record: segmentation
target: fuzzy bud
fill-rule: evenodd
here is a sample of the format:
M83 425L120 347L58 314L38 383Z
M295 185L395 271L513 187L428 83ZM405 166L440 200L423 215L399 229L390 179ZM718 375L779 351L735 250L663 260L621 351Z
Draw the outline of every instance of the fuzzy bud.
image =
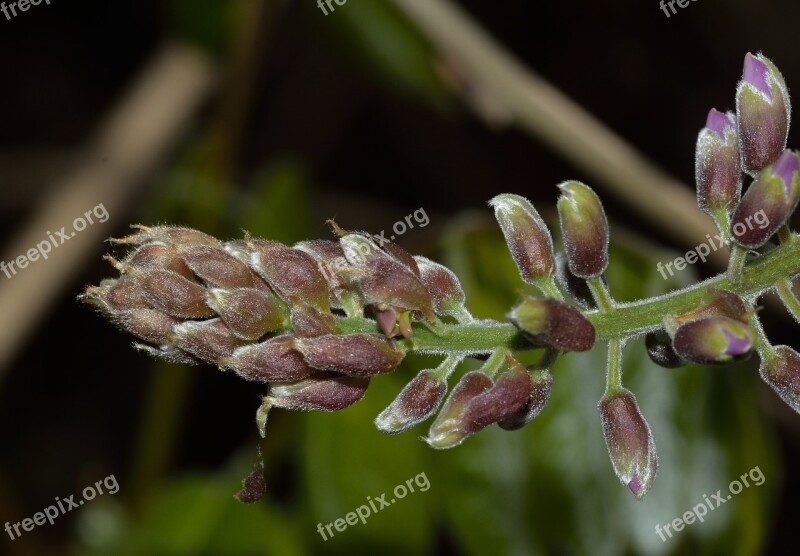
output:
M331 307L342 308L341 300L348 292L348 285L343 273L350 267L350 263L346 260L344 251L338 242L327 240L313 240L297 243L295 248L308 254L314 258L329 285Z
M753 249L761 247L788 219L794 211L800 199L800 164L797 153L786 150L773 165L769 166L762 171L747 190L732 216L730 230L735 241L741 245Z
M275 337L260 343L242 346L236 349L230 356L221 358L219 362L220 367L233 370L239 375L248 380L268 383L273 382L286 382L302 380L311 375L313 370L305 361L301 353L295 349L295 337L290 335Z
M291 320L292 328L295 334L301 337L315 337L330 334L336 334L338 331L336 325L335 317L330 313L323 313L311 306L301 302L296 302L292 305L291 312Z
M183 248L179 248L179 252L190 269L207 284L214 287L230 289L235 288L252 288L255 284L255 276L245 263L241 261L223 249L204 245L194 245Z
M174 328L181 322L159 311L151 309L131 309L115 314L112 320L119 326L128 332L145 341L156 345L171 344L174 340Z
M120 270L124 274L134 269L134 273L137 270L168 270L180 275L188 279L193 279L193 274L191 270L175 248L163 244L155 243L149 243L137 247L133 252L121 266Z
M586 351L592 348L595 342L596 335L594 327L577 309L565 303L549 298L537 298L530 296L525 296L522 302L513 309L508 315L509 319L519 328L523 335L536 345L552 347L562 351Z
M570 271L576 276L586 279L600 276L606 269L608 262L609 229L605 213L600 200L591 188L579 182L572 181L563 183L558 186L562 193L557 203L561 229Z
M235 349L245 343L234 335L221 319L216 318L211 320L201 321L190 321L184 322L175 327L175 346L184 351L207 363L218 365L220 358L231 356Z
M433 304L433 309L436 314L456 317L463 314L466 297L458 278L449 268L418 255L415 259L419 268L421 281L429 293Z
M531 392L528 399L519 411L507 418L498 422L498 425L505 430L511 431L520 429L526 425L539 415L547 404L551 396L553 379L552 374L546 369L530 372L531 388Z
M604 436L611 461L615 472L623 485L627 486L639 500L650 489L657 473L658 462L654 440L649 427L640 411L634 395L625 388L613 394L607 395L599 402L598 407L601 417Z
M549 229L531 203L523 197L511 194L503 194L495 197L489 201L490 206L494 208L496 218L500 226L510 251L522 278L527 283L533 285L538 281L548 277L553 273L554 264L553 244Z
M207 298L207 303L222 319L228 327L236 336L245 340L257 340L265 334L279 330L287 326L288 322L284 313L283 303L273 294L268 293L252 288L241 288L230 290L215 288L208 291Z
M194 282L174 272L163 270L147 270L138 277L146 298L152 307L177 318L201 318L211 316L213 312L206 303L206 289Z
M303 355L307 363L313 368L322 370L333 371L352 376L369 376L391 372L400 364L405 354L394 349L391 342L382 336L375 334L349 334L347 335L326 335L313 338L298 339L297 348Z
M733 113L724 114L712 109L708 115L706 127L701 130L698 136L696 151L696 177L698 206L706 213L713 216L716 210L724 210L737 204L741 194L741 168L738 137L736 129L736 121Z
M795 411L800 413L800 354L789 346L781 345L775 347L775 359L769 363L762 355L760 374L763 379L780 397L786 403Z
M472 371L465 374L452 390L437 418L431 426L428 435L424 440L433 447L439 449L444 449L456 446L465 440L471 433L464 428L463 417L469 404L474 398L492 387L492 381L485 373L478 371Z
M752 327L740 321L725 317L708 317L691 321L680 326L677 330L673 339L674 348L680 357L695 363L725 365L747 357L750 355L756 343L756 334Z
M272 406L288 409L335 411L343 409L359 401L364 395L369 383L369 378L361 377L345 376L337 373L320 371L315 373L310 377L295 383L283 384L275 384L270 387L268 399Z
M672 340L665 331L661 330L657 332L648 333L645 338L645 343L648 354L651 360L658 365L665 368L677 368L683 366L687 363L675 350L673 346Z
M170 246L201 245L206 245L214 247L221 247L221 242L215 238L197 230L189 228L173 226L161 226L149 227L141 225L131 226L138 230L137 233L122 239L114 240L114 243L123 244L142 244L152 242L161 243Z
M404 431L431 417L439 407L447 391L447 383L436 375L434 370L423 370L410 382L403 389L387 408L377 416L374 422L377 428L383 432L391 434L396 434Z
M741 148L741 156L745 171L754 174L777 160L786 145L791 114L790 98L783 76L771 61L761 54L753 55L749 53L745 56L743 76L737 88L736 102Z

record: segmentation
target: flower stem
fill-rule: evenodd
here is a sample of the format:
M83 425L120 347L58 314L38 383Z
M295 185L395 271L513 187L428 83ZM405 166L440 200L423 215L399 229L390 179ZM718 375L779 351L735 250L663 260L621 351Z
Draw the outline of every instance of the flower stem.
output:
M800 323L800 304L792 289L792 281L789 279L779 281L776 286L776 290L779 297L790 314Z
M602 312L606 312L612 310L615 304L615 302L611 295L607 285L602 277L596 277L588 280L587 282L593 297L597 305L598 309Z
M748 250L738 245L733 244L731 248L731 253L728 268L728 276L731 282L734 283L738 282L741 278L742 272L745 266Z
M618 392L623 388L622 381L622 349L625 342L621 339L616 338L610 340L608 344L608 356L607 367L606 388L605 395L609 396Z

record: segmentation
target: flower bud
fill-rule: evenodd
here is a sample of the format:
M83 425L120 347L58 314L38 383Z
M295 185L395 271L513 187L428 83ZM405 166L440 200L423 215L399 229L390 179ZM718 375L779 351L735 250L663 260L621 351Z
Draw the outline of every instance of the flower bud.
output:
M218 361L222 358L231 356L235 349L241 346L245 343L234 335L221 319L216 318L211 320L199 321L187 321L175 326L175 346L186 352L207 363L218 365Z
M297 336L304 337L314 337L329 334L336 334L338 331L336 325L335 317L330 313L323 313L312 307L302 302L298 301L292 305L291 312L291 323L293 331Z
M549 370L543 369L530 372L531 388L531 392L528 399L519 411L507 418L498 422L498 425L505 430L511 431L520 429L526 425L539 415L549 401L552 390L553 377Z
M731 113L724 114L713 109L709 113L706 125L699 133L696 150L696 179L698 207L712 217L716 211L735 206L738 202L741 194L741 168L739 146L735 116Z
M381 249L392 258L403 265L419 279L421 276L420 270L414 256L413 256L407 251L395 243L381 239Z
M601 417L604 435L607 447L614 470L621 482L631 490L638 500L650 489L657 473L658 462L654 440L649 427L640 411L634 395L625 388L613 394L607 395L599 402L598 407Z
M173 226L161 226L149 227L141 225L135 225L131 228L138 229L137 233L122 239L114 240L114 243L123 244L141 244L151 242L158 242L170 246L188 245L192 244L197 245L208 245L214 247L221 247L221 242L215 238L202 232L190 228Z
M790 99L784 78L772 62L761 54L753 55L749 53L745 56L743 78L737 87L736 102L741 150L741 156L745 171L754 174L777 160L786 145L791 112Z
M344 251L338 242L327 240L312 240L298 243L293 247L308 254L314 258L328 283L331 294L331 306L342 309L341 299L348 291L348 286L343 273L350 265L345 256Z
M500 226L509 249L523 280L527 283L532 285L552 274L554 266L553 244L549 229L531 203L523 197L511 194L501 194L489 201L489 205L494 208L496 218Z
M110 316L117 312L135 309L144 309L150 307L138 280L131 276L125 275L117 279L111 279L103 280L99 286L87 287L84 293L78 297L81 301L93 306L98 310Z
M144 352L150 356L157 358L176 364L197 365L202 363L201 360L178 348L173 345L165 344L158 347L138 343L134 343L132 348Z
M473 398L469 403L463 415L466 430L471 433L475 433L492 424L517 416L528 406L532 393L532 380L527 370L511 354L506 354L506 362L508 370L499 375L493 386Z
M377 416L374 422L377 428L383 432L391 434L396 434L404 431L427 419L434 414L439 407L447 391L447 385L446 381L438 377L434 370L422 370L411 382L409 382L387 408Z
M789 346L781 345L775 347L775 360L769 363L762 355L760 374L764 381L795 411L800 413L800 354Z
M648 333L645 338L646 349L651 360L658 365L665 368L677 368L685 365L687 362L677 354L673 346L672 340L668 334L662 330L658 330L660 331Z
M709 317L691 321L680 326L677 330L673 339L674 348L680 357L696 363L726 365L749 356L756 343L756 334L752 327L740 321L725 317Z
M537 298L530 296L525 296L522 302L513 309L508 315L509 319L520 329L524 336L536 345L552 347L562 351L587 351L593 347L596 336L594 326L575 308L562 302L548 298Z
M439 449L451 448L463 442L471 433L464 427L463 416L469 404L474 398L492 387L492 380L484 373L480 371L472 371L465 374L452 390L443 408L430 428L428 436L423 439L433 447Z
M587 279L600 276L606 269L608 262L609 229L605 213L600 200L591 188L579 182L572 181L563 183L558 186L562 193L557 202L561 229L570 271L578 277Z
M791 151L785 151L773 165L769 166L762 171L747 190L732 216L730 230L734 240L740 245L753 249L761 247L788 219L794 211L800 199L800 165L797 154Z
M179 252L189 268L209 286L228 289L237 288L252 288L255 284L254 275L247 265L223 249L204 245L192 245L185 247L180 247Z
M121 266L120 270L123 275L132 269L141 271L148 270L168 270L176 273L188 279L192 279L193 275L192 271L178 253L175 248L162 244L156 243L149 243L140 246L131 254Z
M305 252L287 247L279 243L266 240L251 240L249 243L252 250L250 265L285 299L296 297L323 312L329 312L329 287L315 260Z
M159 311L151 309L131 309L115 314L112 319L116 324L128 332L145 341L156 345L171 344L174 340L174 328L181 322Z
M236 336L245 340L257 340L267 333L276 331L286 327L288 323L282 302L273 294L269 294L253 288L240 288L229 290L214 288L207 292L207 303L222 319L231 331Z
M346 335L326 335L313 338L303 338L296 341L297 348L303 355L307 363L313 368L322 370L333 371L352 376L369 376L391 372L400 364L405 354L394 349L392 343L381 335L375 334L350 334Z
M458 278L450 269L424 257L415 257L420 273L422 283L429 293L432 301L434 312L439 315L445 315L457 317L463 314L466 297Z
M206 289L201 286L174 272L163 270L147 270L138 277L146 298L152 307L177 318L199 318L211 316L213 312L206 304Z
M740 295L728 290L714 288L709 290L704 296L701 305L694 310L675 316L669 316L664 319L665 329L672 337L681 325L691 321L709 317L725 317L747 323L753 314L753 310Z
M301 380L310 376L314 370L305 362L302 354L295 349L295 336L286 335L275 337L260 343L245 345L234 350L232 354L219 360L219 366L226 369L231 369L247 380L269 383L274 382L289 382Z
M317 371L310 377L295 383L275 384L270 387L268 398L273 406L288 409L335 411L343 409L359 401L364 395L369 383L369 378L361 377L346 376L332 372Z

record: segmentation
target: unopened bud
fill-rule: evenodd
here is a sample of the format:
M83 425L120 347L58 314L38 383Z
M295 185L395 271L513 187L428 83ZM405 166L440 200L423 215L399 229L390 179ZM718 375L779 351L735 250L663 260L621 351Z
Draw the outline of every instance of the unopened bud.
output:
M762 361L760 369L760 374L763 379L780 397L786 403L795 411L800 413L800 354L789 346L781 345L774 347L775 355L774 361L767 363L767 359L762 356Z
M369 378L348 376L332 372L317 371L310 377L295 383L287 384L275 384L270 387L268 398L273 406L287 409L337 411L345 408L359 401L364 395L369 384Z
M429 293L433 304L433 310L437 315L459 316L463 314L466 297L458 278L449 268L418 255L415 259L419 268L422 283Z
M416 260L409 252L395 243L381 239L381 249L395 260L403 265L415 275L419 278L421 277L420 269Z
M706 126L699 132L696 149L696 179L698 207L713 217L715 211L723 210L736 205L741 195L741 169L739 144L734 113L724 114L712 109L708 116Z
M606 396L599 402L598 407L601 417L604 435L610 458L615 472L622 484L628 487L639 500L651 487L657 472L658 463L655 444L649 427L640 411L634 395L625 388L615 393Z
M103 280L99 286L88 287L84 293L80 295L79 299L84 302L93 306L100 311L108 315L112 315L121 311L149 308L150 305L138 280L131 276L126 275L116 279Z
M255 284L254 275L246 264L223 249L204 245L193 245L179 248L179 252L190 269L199 277L210 286L229 289L236 288L252 288Z
M287 326L288 322L284 310L283 304L275 295L252 288L239 288L231 290L213 288L207 292L207 303L222 319L231 331L237 336L245 340L257 340L265 334L279 330Z
M730 229L734 240L740 245L753 249L761 247L789 218L794 211L800 199L800 164L797 153L790 151L785 151L774 164L766 168L759 174L743 196L732 217Z
M170 344L174 339L174 328L181 322L159 311L151 309L131 309L119 313L113 316L112 320L125 330L146 342L157 345Z
M753 55L749 53L745 56L743 77L737 88L736 101L739 131L744 171L754 174L777 160L786 144L791 113L790 100L784 78L772 62L761 54Z
M591 188L579 182L572 181L563 183L558 186L562 193L558 200L557 205L569 269L576 276L587 279L600 276L606 269L608 262L608 253L609 231L607 219L600 200Z
M740 321L724 317L709 317L691 321L680 326L677 330L673 339L674 350L683 358L696 363L726 365L749 356L756 343L756 334L751 326Z
M492 387L493 382L486 374L480 371L471 371L464 375L452 390L437 418L431 426L428 435L423 439L431 446L438 449L446 449L456 446L462 442L471 434L464 425L463 416L469 404L474 398Z
M233 370L239 375L248 380L268 383L273 382L291 382L304 379L311 375L313 370L305 361L302 355L295 348L295 337L290 335L275 337L260 343L242 346L234 350L230 356L221 358L219 362L220 367Z
M324 313L300 301L293 303L291 310L291 323L293 331L297 336L304 337L315 337L330 334L335 334L338 332L335 318L331 313Z
M376 334L350 334L346 335L328 335L311 338L297 339L297 348L303 355L307 363L315 369L331 371L353 376L369 376L391 372L400 364L405 354L394 349L392 343L383 336Z
M670 336L664 331L660 331L648 333L645 339L646 349L651 360L658 365L665 368L677 368L683 366L687 363L675 350Z
M344 251L338 242L327 240L312 240L296 243L295 248L307 253L314 258L329 285L331 296L331 306L342 309L341 299L347 292L348 286L343 273L351 264L345 258Z
M396 434L404 431L427 419L434 414L439 407L447 389L446 381L438 377L434 370L422 370L412 381L408 383L386 409L377 416L374 422L378 429L389 434Z
M243 345L243 341L234 335L221 319L216 318L211 320L199 321L189 321L182 323L175 327L175 346L205 362L217 365L221 358L231 356L235 349Z
M173 226L161 226L149 227L141 225L135 225L131 227L138 229L137 233L122 239L114 240L115 243L122 244L142 244L150 242L157 242L172 246L189 245L207 245L215 247L221 247L221 242L215 238L202 232L190 228Z
M206 305L206 289L200 285L174 272L163 270L147 270L138 277L146 298L152 307L178 318L199 318L211 316L214 312Z
M489 201L490 206L494 208L496 218L500 226L509 249L523 280L529 284L534 284L552 274L554 267L553 245L550 231L530 201L521 196L510 194L501 194Z
M463 415L466 430L471 433L475 433L492 424L517 416L526 408L532 393L532 380L527 370L511 354L506 354L506 363L508 370L503 372L489 389L476 396L468 405Z
M131 269L142 271L145 270L168 270L176 273L188 279L193 278L193 273L178 253L178 251L173 247L157 243L147 243L136 248L121 266L120 272L124 274Z
M579 310L565 303L549 298L537 298L530 296L525 296L522 302L518 305L508 314L509 318L523 334L527 338L536 345L552 347L562 351L587 351L594 346L596 335L594 327Z
M520 429L526 425L539 415L547 404L551 396L553 379L552 374L546 369L530 372L531 388L530 396L523 406L516 413L505 419L498 422L498 425L505 430L511 431Z

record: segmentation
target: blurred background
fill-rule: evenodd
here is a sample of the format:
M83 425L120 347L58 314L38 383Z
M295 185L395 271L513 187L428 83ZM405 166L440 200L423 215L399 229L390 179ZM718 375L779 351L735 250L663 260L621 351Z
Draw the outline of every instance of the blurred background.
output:
M324 220L378 234L422 207L431 223L407 231L397 243L448 265L462 278L470 308L478 317L501 318L523 287L485 202L498 193L514 191L531 199L551 219L557 183L571 177L595 185L612 220L611 289L620 300L655 295L717 271L712 263L664 282L654 267L703 241L712 224L693 207L694 143L709 108L732 109L744 53L762 51L780 67L791 90L800 80L796 24L800 9L792 0L753 3L700 0L667 18L656 1L576 2L397 0L349 0L324 12L311 0L86 0L79 3L50 0L9 19L0 15L0 249L8 262L101 203L110 214L10 279L0 274L0 522L15 523L113 474L121 487L17 538L0 533L2 554L490 554L790 554L800 510L797 503L800 419L758 380L755 361L717 370L691 366L672 371L652 366L638 341L628 347L624 382L636 394L654 433L661 464L654 488L640 503L618 483L607 457L595 404L603 391L604 349L562 358L556 366L553 398L545 412L524 430L511 433L492 427L449 452L434 452L418 439L425 425L393 438L377 432L371 421L428 360L413 356L394 374L373 381L363 401L337 414L272 412L263 446L268 494L257 504L244 507L231 498L254 463L259 440L253 419L264 388L210 368L160 363L130 348L131 339L74 300L83 288L115 273L101 256L114 250L104 239L126 235L130 224L166 222L190 226L224 238L238 238L243 230L288 243L331 235ZM654 531L757 465L766 478L664 543ZM326 541L318 534L317 523L327 524L423 472L430 489L415 493ZM798 346L797 329L779 308L767 305L765 323L773 342Z

